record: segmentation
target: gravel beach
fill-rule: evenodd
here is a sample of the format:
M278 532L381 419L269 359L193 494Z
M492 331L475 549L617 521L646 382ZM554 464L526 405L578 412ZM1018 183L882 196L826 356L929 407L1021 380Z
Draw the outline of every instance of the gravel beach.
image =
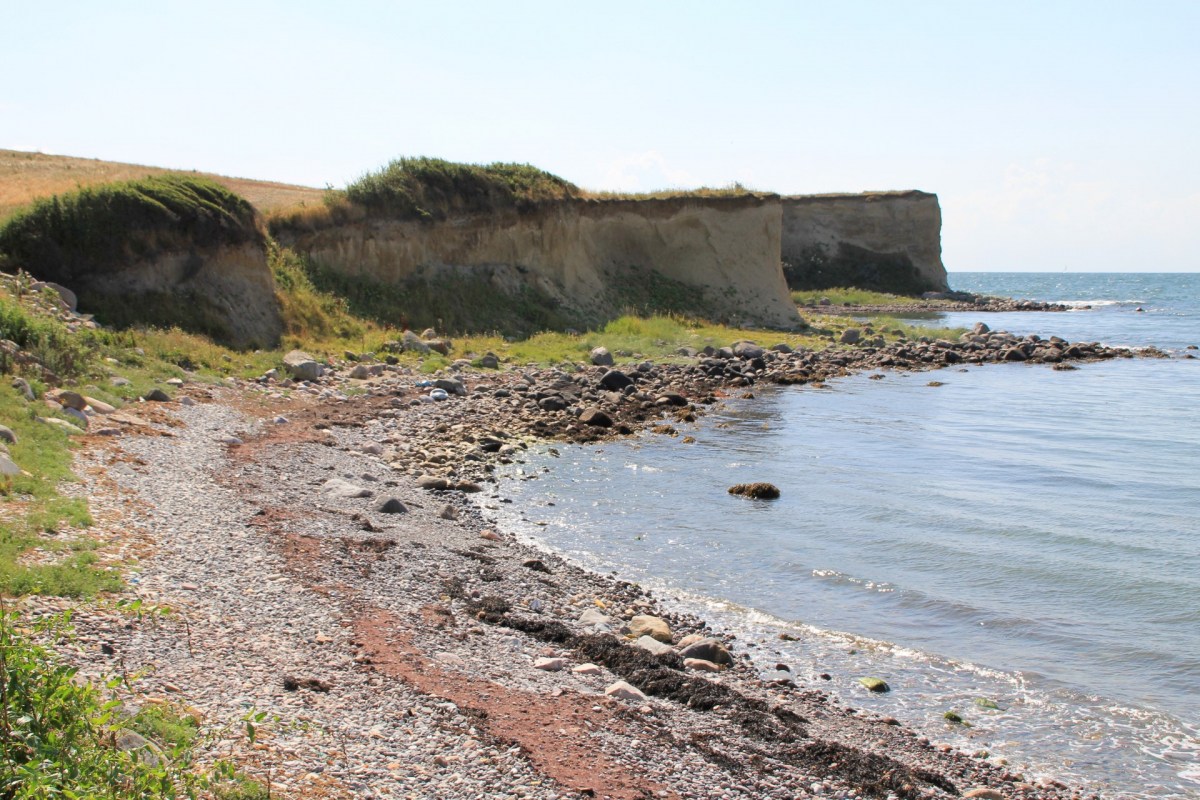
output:
M648 428L666 433L730 393L748 393L756 382L813 382L897 358L886 348L793 354L743 347L741 353L698 354L683 365L644 365L621 372L588 366L575 371L507 369L457 372L433 387L401 367L344 364L312 382L264 380L223 386L184 384L170 402L136 404L114 423L116 435L87 436L76 465L95 518L102 557L122 564L130 586L124 596L75 606L76 639L64 652L87 676L128 675L127 704L170 703L202 720L205 758L233 757L279 797L437 798L674 798L920 797L1065 798L1080 794L1054 781L1028 782L999 763L931 743L896 722L835 705L819 686L796 685L785 666L767 681L738 649L735 631L712 630L699 619L665 612L640 588L577 568L487 526L480 505L498 500L491 472L500 461L517 459L532 438L592 441ZM996 361L1020 346L1025 358L1061 357L1070 345L1006 340L990 350L986 331L963 343L910 345L912 368L940 367L992 352ZM24 603L35 614L65 608L67 601L33 597ZM1065 360L1129 354L1085 345ZM256 742L247 740L241 720L265 711Z

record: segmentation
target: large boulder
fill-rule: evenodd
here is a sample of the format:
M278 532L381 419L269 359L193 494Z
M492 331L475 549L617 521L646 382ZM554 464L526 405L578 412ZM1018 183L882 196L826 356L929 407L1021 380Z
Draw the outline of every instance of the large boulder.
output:
M610 351L606 347L599 346L591 350L590 355L591 364L599 366L613 366L614 359Z
M292 350L285 355L283 360L285 368L292 379L299 381L317 381L321 376L323 371L321 366L311 355L299 350Z
M616 370L609 370L601 377L599 382L601 387L610 391L620 391L634 383L632 379L623 372Z
M691 644L681 650L680 655L686 659L699 659L719 665L729 665L733 663L733 657L725 646L716 639L707 638Z

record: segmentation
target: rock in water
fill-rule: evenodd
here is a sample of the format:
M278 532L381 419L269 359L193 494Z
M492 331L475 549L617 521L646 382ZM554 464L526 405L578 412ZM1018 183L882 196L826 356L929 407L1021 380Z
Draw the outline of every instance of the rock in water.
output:
M772 484L763 482L745 484L738 484L729 488L728 493L748 497L754 499L775 499L780 497L780 490Z
M883 679L872 677L858 678L858 682L872 692L881 693L890 691L890 687Z

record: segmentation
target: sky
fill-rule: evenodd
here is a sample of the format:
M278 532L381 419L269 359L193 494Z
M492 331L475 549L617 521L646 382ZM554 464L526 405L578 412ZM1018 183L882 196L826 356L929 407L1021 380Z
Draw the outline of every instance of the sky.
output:
M589 188L633 191L732 184L785 194L915 188L938 193L943 213L943 260L949 270L1200 271L1200 2L1022 0L721 2L660 0L602 2L325 2L246 0L239 2L8 2L0 58L0 147L163 166L316 186L340 186L400 156L427 155L468 162L528 162Z

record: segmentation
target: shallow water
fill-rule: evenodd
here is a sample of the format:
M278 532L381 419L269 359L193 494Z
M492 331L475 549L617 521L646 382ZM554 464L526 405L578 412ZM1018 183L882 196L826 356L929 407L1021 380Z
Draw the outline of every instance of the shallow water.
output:
M1064 373L1033 365L1003 365L911 375L858 376L818 389L757 390L757 399L733 402L701 420L694 445L655 435L595 448L560 448L561 459L542 452L513 471L538 480L509 481L502 490L517 501L503 522L592 568L615 571L735 631L764 668L785 660L805 683L823 685L850 704L899 716L937 739L1005 756L1029 771L1087 783L1116 796L1200 796L1200 499L1200 360L1111 360ZM1063 314L987 315L991 327L1059 334L1066 318L1081 332L1064 338L1135 344L1148 315L1117 305ZM768 479L783 489L781 500L763 504L727 495L729 484ZM1170 324L1165 345L1180 352L1200 331ZM871 696L854 683L863 674L884 677L895 691ZM947 724L942 715L952 709L974 725L970 729Z

